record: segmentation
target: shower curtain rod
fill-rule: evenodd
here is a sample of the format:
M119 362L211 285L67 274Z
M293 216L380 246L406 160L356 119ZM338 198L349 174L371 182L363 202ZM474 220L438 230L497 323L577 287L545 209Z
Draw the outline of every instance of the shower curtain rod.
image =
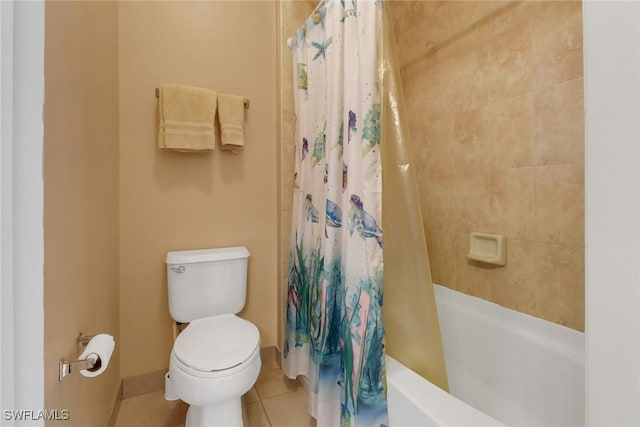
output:
M325 1L326 0L320 0L317 6L315 7L310 15L311 16L312 16L317 13L320 7L324 5Z
M325 0L320 0L309 16L311 18L318 14L319 9L325 4ZM288 47L292 48L293 37L289 37L286 42ZM303 25L303 32L304 30L304 23Z

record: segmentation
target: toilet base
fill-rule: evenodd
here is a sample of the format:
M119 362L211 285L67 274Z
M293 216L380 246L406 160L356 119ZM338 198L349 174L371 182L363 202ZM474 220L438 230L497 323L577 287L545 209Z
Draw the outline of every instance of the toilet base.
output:
M198 406L190 405L187 412L185 427L243 427L242 406L240 397L231 399L209 406Z

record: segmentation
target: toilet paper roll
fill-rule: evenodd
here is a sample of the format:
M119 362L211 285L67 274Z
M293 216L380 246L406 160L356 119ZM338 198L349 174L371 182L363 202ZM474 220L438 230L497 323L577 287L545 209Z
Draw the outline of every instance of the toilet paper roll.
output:
M112 335L104 334L99 334L92 338L79 358L82 359L91 358L95 358L96 362L93 368L82 370L79 372L86 377L94 377L103 373L106 369L109 363L109 361L115 347L115 341Z

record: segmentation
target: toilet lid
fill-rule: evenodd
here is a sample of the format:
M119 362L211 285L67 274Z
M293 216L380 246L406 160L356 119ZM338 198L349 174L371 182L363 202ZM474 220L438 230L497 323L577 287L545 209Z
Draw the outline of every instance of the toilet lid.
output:
M204 372L211 372L225 370L238 366L250 358L259 345L259 332L255 325L232 314L228 314L196 320L190 323L184 331L178 335L174 345L174 353L178 360L193 369Z

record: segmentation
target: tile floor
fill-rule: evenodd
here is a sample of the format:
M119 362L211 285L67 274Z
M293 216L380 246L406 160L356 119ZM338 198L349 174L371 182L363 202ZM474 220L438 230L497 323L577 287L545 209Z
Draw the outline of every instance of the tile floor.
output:
M244 427L315 427L315 420L308 414L306 393L298 382L287 378L274 362L263 363L260 375L255 385L243 398L248 419ZM181 401L175 401L171 402L164 400L163 390L126 399L121 402L116 421L116 427L176 427L183 426L186 415L187 405Z

